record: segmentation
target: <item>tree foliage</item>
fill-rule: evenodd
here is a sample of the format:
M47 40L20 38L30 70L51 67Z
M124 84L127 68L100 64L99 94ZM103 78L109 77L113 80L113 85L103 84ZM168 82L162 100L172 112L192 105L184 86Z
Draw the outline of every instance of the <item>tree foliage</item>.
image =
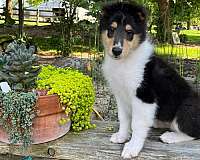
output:
M69 56L72 51L72 32L74 25L75 20L76 18L77 8L80 6L86 6L88 5L88 1L86 0L62 0L62 4L65 9L65 16L61 16L60 19L60 27L62 35L62 41L61 50L63 55L65 56Z
M183 21L185 20L186 21L192 17L193 18L199 17L200 16L200 12L199 8L200 6L200 1L198 0L173 0L173 4L172 7L174 12L174 16L176 20Z
M27 4L28 3L33 6L37 6L46 0L27 0Z
M189 27L192 18L200 18L200 12L199 10L200 6L200 0L134 0L138 2L145 5L148 11L149 17L148 22L148 26L149 30L156 29L157 31L157 38L162 38L161 42L171 38L166 36L170 34L174 23L187 22ZM72 45L72 31L74 26L74 22L76 18L77 7L82 7L89 10L91 15L98 19L99 15L102 5L114 1L108 0L101 1L99 0L61 0L62 4L65 9L65 16L61 17L61 21L60 26L62 34L63 35L61 49L64 55L70 54ZM24 0L32 5L36 6L48 0ZM115 2L120 1L124 1L122 0L115 0ZM157 26L154 29L153 26ZM132 0L128 0L131 2ZM5 0L10 1L12 0Z

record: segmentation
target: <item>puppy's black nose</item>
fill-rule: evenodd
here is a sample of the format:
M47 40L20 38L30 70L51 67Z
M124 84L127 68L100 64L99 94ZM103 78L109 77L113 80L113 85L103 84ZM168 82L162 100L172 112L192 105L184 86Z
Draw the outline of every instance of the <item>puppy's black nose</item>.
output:
M122 52L122 49L118 47L114 47L113 46L112 51L115 56L119 56Z

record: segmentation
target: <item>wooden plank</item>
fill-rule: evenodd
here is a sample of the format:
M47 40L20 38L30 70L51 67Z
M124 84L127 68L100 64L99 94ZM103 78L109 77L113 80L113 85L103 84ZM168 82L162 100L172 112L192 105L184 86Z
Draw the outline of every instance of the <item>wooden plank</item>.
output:
M114 122L105 122L95 121L97 128L77 133L70 132L63 137L57 140L48 143L37 145L31 145L28 155L29 153L35 159L39 158L44 159L56 159L79 160L121 160L120 155L124 144L114 144L109 142L109 139L112 133L116 131L118 124ZM200 160L200 140L175 144L164 144L159 141L159 136L164 130L153 130L150 134L148 139L146 140L144 148L137 159L138 160ZM0 142L0 155L10 154L22 156L28 154L22 152L20 148L16 146L14 147L10 147L6 144ZM50 151L55 151L55 155L51 156L47 153L50 147Z

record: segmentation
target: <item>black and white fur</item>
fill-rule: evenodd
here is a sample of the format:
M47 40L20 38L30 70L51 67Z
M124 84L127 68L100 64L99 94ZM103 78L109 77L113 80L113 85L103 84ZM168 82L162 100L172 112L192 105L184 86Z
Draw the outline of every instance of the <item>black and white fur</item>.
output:
M125 145L122 154L122 158L132 158L137 156L143 147L146 138L151 127L166 127L166 123L172 131L163 133L160 137L161 140L166 143L173 143L192 140L196 138L200 138L200 99L197 95L181 77L163 61L154 55L154 50L153 46L148 40L146 36L146 13L144 8L136 4L118 3L104 6L100 21L100 29L102 36L102 40L105 50L105 60L103 66L104 74L116 99L118 108L118 116L120 124L118 132L113 134L110 140L114 143L123 143L129 140Z

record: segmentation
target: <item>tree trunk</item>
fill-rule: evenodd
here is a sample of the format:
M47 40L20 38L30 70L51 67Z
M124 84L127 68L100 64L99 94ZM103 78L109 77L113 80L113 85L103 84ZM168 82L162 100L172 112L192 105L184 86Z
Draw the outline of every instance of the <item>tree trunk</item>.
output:
M187 30L189 30L191 25L191 23L190 19L188 19L187 24Z
M170 14L170 6L171 0L158 0L157 3L158 1L159 13L159 17L160 15L159 20L157 26L157 37L159 41L164 42L169 42L169 43L171 42L172 32L172 18Z
M62 55L66 57L70 55L72 51L73 43L72 36L74 35L72 35L74 24L74 20L76 17L76 10L80 2L79 0L73 1L75 0L70 0L69 3L69 7L68 5L66 6L64 2L64 4L66 13L66 17L61 18L61 27L63 40L62 45L62 50L61 48Z
M23 31L24 19L24 15L23 4L22 0L18 0L19 8L19 15L18 13L19 20L19 37L22 38L23 36Z
M12 0L6 0L5 16L5 24L12 24L10 25L14 24L14 20L12 18L13 11L12 6L13 8L12 4Z

